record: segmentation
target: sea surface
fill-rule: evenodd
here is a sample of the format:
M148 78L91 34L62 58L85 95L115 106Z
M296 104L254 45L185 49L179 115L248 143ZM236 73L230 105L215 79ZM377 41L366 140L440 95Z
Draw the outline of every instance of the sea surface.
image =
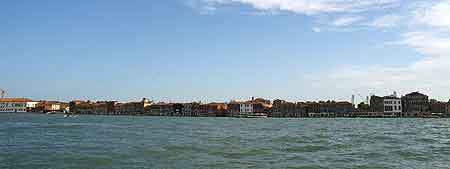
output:
M326 168L334 169L338 168L361 169L389 168L404 169L412 168L429 169L450 169L450 119L258 119L212 118L152 117L122 116L81 116L74 118L65 118L61 115L15 114L2 113L0 117L0 169L97 169L186 168L297 168L313 169Z

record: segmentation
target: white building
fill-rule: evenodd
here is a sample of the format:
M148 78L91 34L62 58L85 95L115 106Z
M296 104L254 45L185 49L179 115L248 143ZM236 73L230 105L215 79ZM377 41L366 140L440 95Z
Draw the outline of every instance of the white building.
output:
M27 112L31 110L33 108L35 108L38 103L38 102L32 100L27 98L3 98L1 99L0 100L0 112Z
M240 106L240 113L253 113L253 103L245 102L243 102L239 104Z
M397 116L401 114L402 112L402 103L401 99L396 97L393 94L392 96L388 96L384 97L383 102L384 100L384 112L385 116L386 114L394 116Z
M61 105L57 103L51 103L44 106L46 107L44 109L48 111L60 111L61 109Z

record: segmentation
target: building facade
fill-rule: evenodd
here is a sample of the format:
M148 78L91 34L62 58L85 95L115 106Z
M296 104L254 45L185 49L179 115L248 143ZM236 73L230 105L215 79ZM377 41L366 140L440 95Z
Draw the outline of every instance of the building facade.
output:
M297 117L297 104L283 100L282 100L276 99L278 100L274 100L272 106L272 111L270 116L273 117Z
M77 114L93 114L93 106L91 101L87 101L75 100L70 102L69 101L69 105L70 113Z
M235 100L230 101L227 105L226 116L253 116L251 115L265 116L267 117L271 112L272 105L270 100L266 100L261 98L257 98L257 99L252 98L252 100L246 101L233 101Z
M348 117L350 113L355 112L356 110L353 104L349 102L343 101L335 102L337 101L321 101L319 102L318 103L319 109L319 113L312 113L311 115L315 116L316 117Z
M23 98L0 98L0 112L11 112L9 113L18 112L29 112L36 107L36 106L39 102L31 100L33 99Z
M147 109L147 115L158 116L174 116L175 112L174 107L175 104L171 103L167 103L162 102L151 105Z
M382 97L377 96L373 95L370 98L370 107L369 105L370 112L384 112L384 98Z
M240 102L238 102L233 100L229 102L227 106L228 108L229 116L235 116L239 115L240 109Z
M220 103L212 102L214 103L209 103L204 105L204 108L206 108L206 115L209 117L222 117L229 116L228 109L228 105L225 103Z
M450 99L448 103L447 101L446 107L446 111L444 115L444 117L449 118L450 116Z
M432 116L437 117L447 117L447 112L448 104L447 102L443 102L432 99L431 101L430 99L430 112Z
M402 117L404 116L403 111L402 99L397 97L397 95L395 91L392 95L383 97L372 95L370 99L370 103L369 110L371 112L366 112L369 113L376 114L376 116L383 117Z
M383 110L384 116L400 117L403 116L402 113L402 100L393 95L394 96L387 96L383 98L384 106L384 112Z
M92 102L88 100L89 101L74 100L69 103L69 107L70 113L77 114L81 114L102 115L120 115L116 110L118 105L116 101L102 101ZM62 111L67 111L66 107L65 109L64 107L64 103L59 106L62 107Z
M240 106L239 113L253 113L253 103L249 102L242 102L240 103L239 104L239 108Z
M61 103L56 101L40 101L32 111L35 112L41 113L56 112L64 112L65 110L61 107Z
M428 96L418 92L413 92L406 95L401 98L402 102L403 113L404 117L423 117L430 116L431 114L429 106L429 100Z
M146 113L147 107L151 106L153 102L146 98L144 98L139 102L132 102L117 104L115 107L115 113L119 115L143 115Z
M191 117L196 117L200 116L200 103L198 102L193 102L191 103L184 103L183 106L182 116Z
M310 117L314 117L321 116L317 114L320 114L320 107L321 107L320 103L316 102L312 102L308 101L303 103L305 107L305 111L309 118Z

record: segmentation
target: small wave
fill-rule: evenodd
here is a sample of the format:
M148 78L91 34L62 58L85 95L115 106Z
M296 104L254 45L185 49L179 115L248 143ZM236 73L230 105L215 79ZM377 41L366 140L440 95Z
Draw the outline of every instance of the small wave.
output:
M45 128L60 129L79 129L83 127L82 125L48 125L46 126L45 127Z
M168 146L164 146L165 151L171 154L188 153L200 153L205 151L204 149L197 146L189 145L166 145Z
M227 151L219 150L208 153L215 156L221 156L225 158L234 159L240 159L250 157L259 156L270 155L274 152L272 150L268 149L248 149L250 150L232 151Z
M324 146L312 145L308 145L306 146L299 146L289 147L285 149L285 150L290 153L294 153L311 152L309 153L323 151L329 150L329 148Z
M82 161L86 163L90 163L94 164L101 165L109 164L113 162L113 159L111 157L103 156L99 156L89 155L87 156L83 156L78 159L78 160Z
M283 136L275 138L272 141L275 143L292 143L294 144L311 143L314 139L310 137L304 136L299 136L295 137L293 136L289 136L285 135L287 136Z
M407 160L424 161L428 161L432 160L430 158L425 156L417 151L411 150L400 150L392 152L398 155L402 158Z
M295 166L289 166L286 168L291 169L319 169L323 168L319 165L313 164L309 165L305 165Z

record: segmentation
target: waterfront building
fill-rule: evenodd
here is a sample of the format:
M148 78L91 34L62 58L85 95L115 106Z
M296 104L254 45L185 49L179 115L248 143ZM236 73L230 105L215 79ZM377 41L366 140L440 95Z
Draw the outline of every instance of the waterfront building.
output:
M31 110L34 112L44 113L51 112L60 112L58 111L64 112L63 108L62 110L61 107L61 103L57 101L39 101L39 103Z
M115 110L116 114L123 115L143 115L148 111L146 111L148 107L152 105L152 101L146 98L144 98L139 102L131 102L119 104L118 103L116 107L115 105Z
M252 97L253 102L256 103L260 103L265 105L266 106L270 107L272 105L271 101L266 99L260 98L253 99Z
M175 114L174 105L176 104L172 103L167 103L162 102L154 104L153 104L148 107L146 112L147 115L158 116L172 116Z
M431 99L430 102L430 111L432 116L440 117L444 117L447 116L447 112L448 104L445 102L438 101L434 99Z
M174 103L173 106L173 114L170 116L182 116L183 114L182 115L183 111L183 104L178 103Z
M282 100L276 99L278 100L274 100L272 106L272 110L271 117L296 117L297 115L297 104L290 102L284 101L286 100Z
M100 102L93 103L92 106L92 110L93 114L100 115L116 115L116 108L117 102L115 101L98 101Z
M402 100L394 95L390 95L392 96L387 96L383 97L384 107L383 115L387 117L398 117L403 116L402 113Z
M119 115L116 111L117 107L119 104L115 101L101 101L93 102L89 100L88 101L74 100L69 103L69 109L71 113L78 114L82 114L103 115Z
M182 116L192 117L196 117L200 116L200 102L194 102L190 103L184 103L183 106Z
M370 98L370 107L369 105L370 112L384 112L384 98L379 96L372 95Z
M239 113L252 113L253 111L253 103L251 102L241 102L240 104L239 102L240 110L239 108Z
M37 107L36 106L39 102L33 100L28 98L0 98L0 113L3 112L30 112L33 108Z
M314 102L308 101L304 103L305 109L305 111L309 118L310 117L320 117L320 104L318 102Z
M403 110L402 105L402 99L398 98L395 92L394 93L394 94L387 96L382 97L378 96L372 95L370 99L370 104L369 109L371 113L377 115L375 116L388 117L402 117L405 115L402 115Z
M239 115L241 104L240 106L240 102L232 100L232 101L229 102L227 108L228 106L228 111L230 115L231 116L235 116Z
M70 112L76 114L93 114L93 107L92 102L88 100L88 101L75 100L70 102L69 101Z
M444 115L444 117L449 118L450 116L450 100L449 100L446 105L446 111Z
M305 102L297 102L296 104L294 117L308 117L307 108L306 104L303 103Z
M228 109L228 105L225 103L219 103L213 102L204 105L204 108L206 108L206 116L211 117L222 117L229 116Z
M418 92L413 92L406 95L401 98L402 102L403 111L404 117L424 117L429 116L431 115L429 107L429 101L428 96Z
M208 111L209 111L209 107L205 104L201 104L198 110L199 117L207 117L209 116Z
M266 100L261 98L256 99L252 98L252 100L248 101L230 101L227 106L227 110L228 116L248 116L255 115L255 114L267 116L270 112L272 107L272 105L270 102L270 100Z
M329 101L323 102L325 101L320 101L319 104L319 115L317 116L324 117L348 117L351 112L355 112L356 110L353 103L342 101L338 102L334 101Z
M270 100L262 99L263 98L258 98L253 100L252 99L253 107L253 113L264 114L268 115L269 114L271 113L273 105L272 104Z

